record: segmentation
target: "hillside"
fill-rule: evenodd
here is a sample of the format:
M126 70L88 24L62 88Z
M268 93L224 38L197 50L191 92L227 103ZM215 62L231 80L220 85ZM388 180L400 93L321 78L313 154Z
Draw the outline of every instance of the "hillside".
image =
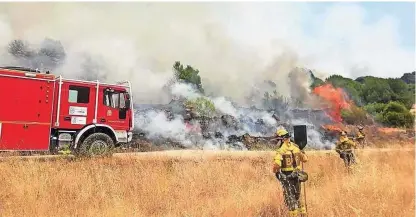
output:
M374 121L390 127L413 127L414 117L409 111L415 103L415 72L410 73L404 73L401 78L382 78L371 76L365 76L356 78L355 80L338 75L332 75L324 80L317 78L312 74L313 83L310 88L315 88L324 84L332 84L334 89L339 88L347 95L348 99L352 101L349 107L341 112L344 123L351 124L368 124Z
M415 71L414 71L410 73L405 73L401 78L405 83L410 84L415 84Z
M401 80L407 84L415 84L415 74L416 72L415 71L408 73L404 73L400 78ZM356 78L355 81L362 83L363 83L366 77L370 77L368 76L363 76ZM375 78L377 78L376 76Z
M311 107L313 100L309 98L309 105L305 105L309 94L316 88L325 84L333 85L320 92L323 93L333 90L341 89L348 97L345 99L350 105L336 111L332 110L331 113L335 113L336 118L334 118L337 122L342 121L347 124L367 124L376 122L391 127L413 127L414 117L409 111L415 103L415 71L409 73L405 73L399 78L381 78L370 76L356 78L355 80L337 75L336 72L324 80L315 76L312 70L306 69L301 69L296 67L290 70L286 79L291 82L290 87L291 90L297 90L298 93L289 96L289 100L285 99L277 89L278 85L274 82L270 81L265 81L260 91L252 96L245 96L252 106L259 107L282 114L286 112L288 100L293 107ZM60 41L48 38L45 38L38 49L34 49L26 42L20 39L10 41L8 51L18 64L22 66L53 71L61 67L67 57L65 49ZM177 81L192 85L193 89L202 95L207 96L204 84L197 66L192 66L183 64L179 61L175 61L172 67L172 77L162 89ZM105 65L92 57L86 56L85 61L80 67L79 77L84 79L93 80L98 78L106 80L106 77L101 77ZM312 82L310 86L310 90L306 90L302 82L298 78L303 76L301 71L309 73ZM330 107L339 107L339 102L330 102ZM352 100L353 104L349 103L348 100Z

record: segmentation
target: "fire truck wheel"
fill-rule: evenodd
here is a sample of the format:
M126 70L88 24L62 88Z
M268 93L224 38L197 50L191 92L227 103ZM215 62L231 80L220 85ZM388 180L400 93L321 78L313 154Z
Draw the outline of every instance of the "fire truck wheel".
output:
M81 143L81 144L78 151L80 156L99 156L111 154L111 150L113 149L114 145L114 143L110 136L104 133L94 133L90 135Z

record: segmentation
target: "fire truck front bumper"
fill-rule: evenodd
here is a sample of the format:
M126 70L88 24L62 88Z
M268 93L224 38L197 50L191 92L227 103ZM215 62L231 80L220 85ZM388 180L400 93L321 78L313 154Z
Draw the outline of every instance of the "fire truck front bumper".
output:
M131 142L132 141L133 133L134 132L128 132L127 135L128 133L127 138L127 142Z

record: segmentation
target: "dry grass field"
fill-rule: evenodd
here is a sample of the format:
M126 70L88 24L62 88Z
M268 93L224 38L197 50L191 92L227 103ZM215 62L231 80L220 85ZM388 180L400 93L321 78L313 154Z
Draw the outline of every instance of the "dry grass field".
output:
M223 152L204 154L197 152L176 152L175 156L151 154L128 157L121 155L110 158L75 160L64 159L49 161L9 159L0 162L0 216L60 216L199 216L245 216L250 217L285 216L286 210L283 205L282 190L279 184L271 172L271 164L272 152ZM309 153L310 161L305 167L310 176L307 186L306 198L310 217L331 216L347 217L352 216L372 217L415 216L415 193L414 178L415 168L414 149L401 151L369 152L358 152L360 163L351 174L347 173L340 159L335 155L324 153Z

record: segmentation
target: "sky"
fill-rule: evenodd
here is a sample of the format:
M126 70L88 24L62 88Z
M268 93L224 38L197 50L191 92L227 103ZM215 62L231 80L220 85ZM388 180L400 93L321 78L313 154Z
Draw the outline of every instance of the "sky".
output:
M384 18L388 17L392 19L392 22L396 22L397 45L398 49L402 49L413 56L413 71L415 69L414 65L416 61L415 56L415 29L416 25L415 20L415 2L355 2L356 7L361 7L365 15L362 20L363 25L373 25ZM339 3L321 2L309 3L308 4L312 11L319 13L326 10ZM401 76L401 74L398 70L396 73L379 74L383 77L394 77ZM313 30L306 25L307 32L309 31L313 32ZM359 74L352 74L352 76L359 76Z
M399 77L405 72L415 70L415 3L411 2L309 2L305 3L297 2L288 3L284 6L282 2L276 3L267 2L262 6L253 4L247 7L253 8L251 17L259 17L250 20L257 20L257 23L262 23L263 27L255 26L251 31L257 31L256 27L260 29L259 31L265 41L280 38L287 44L291 44L300 55L311 60L306 65L312 68L322 71L326 74L335 73L354 78L364 75L373 75L381 77ZM249 35L243 33L246 27L241 26L238 34L242 35L243 40L259 42L258 38L263 38L253 34Z
M404 48L413 51L415 48L415 3L411 2L355 2L355 4L363 8L367 12L367 16L363 21L367 23L375 22L379 19L385 16L391 16L398 20L398 28L400 40L400 45ZM313 3L307 3L311 10L317 13L322 13L331 6L338 3L334 2L317 2ZM306 31L314 31L306 25L305 28L309 30Z
M11 57L7 56L6 48L9 41L18 38L26 40L34 46L39 45L45 37L60 40L64 46L67 54L66 63L55 72L71 77L79 75L86 54L103 63L101 73L106 74L108 80L131 80L142 99L159 101L158 97L161 89L172 76L172 65L176 60L199 69L204 88L235 99L248 96L256 83L266 80L271 80L278 84L280 94L288 93L288 74L293 67L303 67L313 69L316 76L324 79L333 73L352 78L368 75L383 77L401 77L403 73L415 71L415 3L332 2L184 2L180 3L166 2L124 2L88 3L82 2L60 3L55 2L37 3L0 3L0 49L0 65L11 65ZM30 19L25 14L31 14Z

